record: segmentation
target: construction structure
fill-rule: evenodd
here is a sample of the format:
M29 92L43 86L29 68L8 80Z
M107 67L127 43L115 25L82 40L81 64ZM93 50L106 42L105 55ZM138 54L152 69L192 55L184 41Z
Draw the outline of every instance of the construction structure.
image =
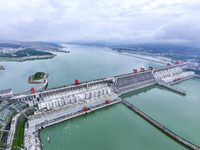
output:
M114 104L122 101L119 95L126 93L147 87L156 84L182 94L187 94L187 92L169 85L195 76L194 72L190 71L186 72L183 70L188 67L188 63L181 63L174 65L168 63L167 66L157 68L149 67L146 71L145 68L141 68L139 73L135 68L132 73L131 73L105 78L89 81L84 82L80 82L76 78L74 84L43 90L35 90L32 86L30 91L13 95L11 99L14 101L28 104L29 106L33 106L38 105L38 110L34 114L28 117L29 129L25 131L25 134L30 135L25 137L25 147L29 149L42 149L41 142L39 136L39 130L43 128L74 117Z

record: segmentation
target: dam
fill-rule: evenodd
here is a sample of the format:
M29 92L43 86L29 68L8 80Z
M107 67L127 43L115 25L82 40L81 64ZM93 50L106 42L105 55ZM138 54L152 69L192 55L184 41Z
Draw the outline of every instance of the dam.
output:
M152 68L152 67L147 70L141 69L141 71L115 76L107 78L103 78L95 80L85 82L81 82L76 85L74 84L43 90L37 91L34 93L27 92L16 94L12 97L12 100L28 104L30 106L38 105L38 111L36 111L34 115L28 117L29 129L25 132L33 132L38 134L27 136L25 139L25 147L28 147L30 149L41 149L41 144L38 132L41 129L51 125L83 114L88 113L97 109L111 105L120 102L119 96L126 93L154 85L166 84L170 84L174 82L190 78L194 76L194 72L190 71L186 72L185 73L184 68L188 68L186 63L182 64L168 66L157 68ZM181 89L176 89L176 91L181 91Z
M136 90L153 85L159 82L167 84L168 83L174 82L178 80L183 80L186 78L194 76L194 72L190 71L185 72L183 69L187 67L187 64L179 64L177 65L169 66L140 71L140 72L125 74L112 77L93 80L91 81L81 82L76 85L74 84L58 87L52 88L50 89L37 91L34 93L27 92L16 94L12 97L12 100L23 102L31 106L38 105L39 110L49 110L57 108L64 106L73 104L74 105L82 103L80 102L88 103L96 101L109 99L111 100L116 99L116 97L122 94Z

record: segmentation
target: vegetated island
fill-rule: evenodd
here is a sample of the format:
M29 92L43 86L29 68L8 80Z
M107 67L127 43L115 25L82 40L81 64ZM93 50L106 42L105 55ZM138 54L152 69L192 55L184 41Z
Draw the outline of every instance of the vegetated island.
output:
M45 83L45 82L49 75L50 74L42 72L38 72L28 78L28 83L33 84L38 84Z
M47 52L39 51L33 48L25 48L21 47L16 50L16 51L14 50L10 52L5 51L7 50L3 50L3 52L0 52L0 61L23 61L33 59L41 59L52 58L57 55Z
M60 50L63 48L67 48L60 45L54 43L48 42L38 42L32 41L34 42L28 41L9 41L1 43L0 44L0 61L23 61L28 60L43 59L47 59L52 58L57 55L46 51L59 52L68 53L71 51Z
M67 51L61 50L57 48L49 48L48 50L53 52L57 52L70 53L70 51Z
M4 70L6 69L2 66L0 66L0 70Z

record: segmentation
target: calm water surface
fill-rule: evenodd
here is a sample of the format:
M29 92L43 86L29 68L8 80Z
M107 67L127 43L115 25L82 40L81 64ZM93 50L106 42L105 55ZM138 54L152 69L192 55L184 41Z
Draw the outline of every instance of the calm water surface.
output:
M139 150L151 150L188 149L172 139L143 119L121 103L119 103L73 119L51 126L40 131L44 150L76 149L95 150L93 149L102 150L122 150L120 149L130 150L134 149ZM70 53L54 53L58 55L52 59L20 62L1 62L0 65L5 65L6 70L0 72L0 89L12 88L15 93L28 91L32 85L28 84L28 77L36 72L41 71L49 73L49 88L74 83L74 79L78 78L80 82L95 79L123 74L132 72L132 69L148 68L149 66L153 66L155 68L163 65L127 56L111 53L104 51L99 47L92 46L64 45L68 47L64 50L70 51ZM200 133L199 127L200 121L199 117L200 113L200 104L199 100L200 96L198 89L200 83L199 79L194 78L174 85L188 92L187 96L183 96L165 89L158 86L154 86L126 94L122 95L122 97L174 132L182 136L186 139L198 145L200 145L199 137ZM47 142L47 137L50 137L50 143ZM41 85L34 85L35 88Z
M67 148L72 149L91 149L105 150L103 149L119 150L123 149L127 150L131 149L142 150L155 150L184 149L188 149L162 132L121 103L109 107L101 109L91 113L48 127L40 131L44 150L50 149L63 149ZM172 85L187 91L187 95L184 96L159 86L152 86L122 95L122 97L166 127L187 140L199 146L200 146L199 136L200 132L199 127L200 121L199 117L200 113L200 95L198 87L200 86L200 78L194 78ZM50 143L47 142L47 137L50 137Z
M62 49L65 50L70 51L70 53L55 53L57 56L51 59L43 60L36 60L21 62L0 62L0 65L5 65L6 70L0 72L0 90L9 88L13 89L14 93L24 92L29 90L32 85L28 84L28 77L39 71L41 71L49 73L48 83L48 87L50 88L74 83L74 80L77 78L80 82L95 79L123 74L132 72L133 69L138 69L138 70L142 67L148 69L148 66L159 67L163 65L127 56L111 53L103 51L101 47L90 46L70 45L64 45L68 48ZM35 85L34 83L34 87L38 87L41 85Z
M120 103L112 106L95 111L78 117L46 128L40 131L41 138L43 145L43 150L100 150L167 150L171 149L176 150L181 150L188 149L183 146L172 139L153 126L124 105L125 104ZM50 143L47 141L47 137L49 137Z
M122 95L122 99L123 98L135 106L166 127L175 133L179 135L189 141L199 146L200 146L200 132L199 128L200 122L200 95L199 91L200 83L200 78L193 78L173 85L174 86L187 91L187 95L185 96L179 94L166 89L159 86L154 86L143 89L133 92Z

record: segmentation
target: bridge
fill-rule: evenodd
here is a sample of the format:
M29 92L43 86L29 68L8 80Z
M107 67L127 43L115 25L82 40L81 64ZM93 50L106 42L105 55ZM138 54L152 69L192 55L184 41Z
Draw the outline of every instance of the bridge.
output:
M182 94L186 95L188 93L186 91L179 89L168 84L163 83L159 82L156 83L161 86L169 89Z

